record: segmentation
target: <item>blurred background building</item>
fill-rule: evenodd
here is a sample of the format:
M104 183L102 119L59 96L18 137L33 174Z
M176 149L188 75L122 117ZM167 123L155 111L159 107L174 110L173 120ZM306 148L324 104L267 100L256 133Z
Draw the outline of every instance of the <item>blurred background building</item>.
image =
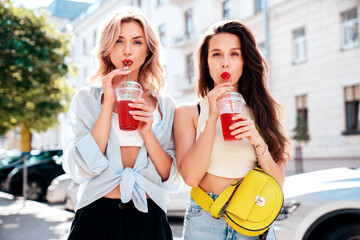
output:
M295 128L301 126L308 130L306 134L309 140L293 141L293 157L301 145L302 157L297 156L305 165L294 165L294 171L306 170L306 163L311 160L312 168L325 168L330 160L335 165L360 165L360 113L359 109L360 89L360 51L359 28L360 0L207 0L98 0L91 4L62 0L54 0L48 9L55 21L60 21L59 28L73 36L71 47L73 61L77 69L77 75L69 79L69 85L77 90L86 84L85 80L94 68L91 62L90 53L96 43L99 24L109 12L121 6L132 5L141 8L150 20L158 34L163 45L168 85L167 92L174 97L178 104L188 101L196 100L194 89L195 68L193 58L195 48L205 30L214 22L223 19L239 19L251 27L260 49L270 64L269 86L276 99L280 102L284 109L284 121L288 136L292 138L296 133ZM34 134L32 143L33 149L44 149L61 145L59 130L44 133ZM60 116L62 123L66 116Z

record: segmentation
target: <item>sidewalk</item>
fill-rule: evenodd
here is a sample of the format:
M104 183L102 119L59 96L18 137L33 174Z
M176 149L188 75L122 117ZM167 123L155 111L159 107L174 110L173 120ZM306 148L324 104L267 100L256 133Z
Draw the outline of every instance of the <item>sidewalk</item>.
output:
M28 200L24 203L23 199L20 196L15 198L11 195L0 191L0 240L61 240L66 239L70 228L74 213L54 207L49 206L46 204Z
M74 214L74 213L61 209L62 205L54 205L27 200L24 207L24 201L22 197L15 197L12 195L0 191L0 240L66 240L68 236ZM182 230L182 221L177 218L169 219L170 226L173 232L174 240L181 240Z

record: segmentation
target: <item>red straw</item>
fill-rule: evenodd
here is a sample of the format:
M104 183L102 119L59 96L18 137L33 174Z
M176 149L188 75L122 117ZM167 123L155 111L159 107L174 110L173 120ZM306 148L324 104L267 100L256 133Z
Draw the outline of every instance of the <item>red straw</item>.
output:
M230 101L231 111L234 112L232 102L230 98ZM229 97L231 97L230 93L228 93ZM226 82L228 82L228 79L226 79Z

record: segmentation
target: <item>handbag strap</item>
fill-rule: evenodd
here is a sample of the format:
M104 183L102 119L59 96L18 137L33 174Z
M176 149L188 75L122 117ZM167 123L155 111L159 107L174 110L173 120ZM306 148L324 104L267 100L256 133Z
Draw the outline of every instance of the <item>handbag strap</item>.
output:
M199 186L195 187L192 187L191 190L190 195L193 200L204 210L208 212L209 212L211 207L214 202L213 198L209 195Z
M226 205L236 189L241 182L242 181L235 181L231 184L223 191L221 193L219 196L212 205L210 209L210 212L214 218L219 218L223 215L223 211L222 211L226 206Z
M215 201L214 201L212 197L205 192L202 188L198 186L196 187L192 187L191 190L190 194L193 200L204 210L211 213L213 217L218 218L220 218L222 214L222 210L229 199L233 194L233 193L241 181L235 181L227 187L219 196Z

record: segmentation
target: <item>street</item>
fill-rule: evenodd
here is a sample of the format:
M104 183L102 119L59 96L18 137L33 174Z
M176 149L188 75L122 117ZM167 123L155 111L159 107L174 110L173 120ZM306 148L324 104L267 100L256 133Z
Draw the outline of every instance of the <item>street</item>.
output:
M62 205L57 204L57 205L26 200L25 205L22 197L15 197L11 195L0 191L0 240L63 240L67 238L73 217L74 217L74 213L64 210ZM174 236L174 240L180 240L182 233L182 218L170 217L169 220Z

